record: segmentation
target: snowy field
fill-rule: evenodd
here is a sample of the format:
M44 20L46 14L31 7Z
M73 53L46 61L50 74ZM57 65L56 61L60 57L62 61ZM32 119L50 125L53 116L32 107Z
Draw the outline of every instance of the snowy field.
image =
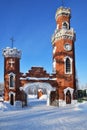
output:
M61 108L50 106L46 106L46 100L45 98L37 99L35 97L33 98L30 97L29 102L29 106L24 108L18 108L18 109L11 106L0 103L0 130L87 130L87 102L86 102L72 106L60 107Z

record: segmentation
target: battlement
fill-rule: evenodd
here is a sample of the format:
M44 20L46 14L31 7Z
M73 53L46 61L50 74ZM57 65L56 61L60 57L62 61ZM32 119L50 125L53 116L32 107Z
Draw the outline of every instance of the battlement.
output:
M7 48L5 49L3 49L3 56L6 57L12 57L21 58L21 51L16 48L5 47Z
M59 8L58 8L56 12L55 18L57 21L57 18L61 15L67 15L71 17L71 10L68 8L61 7Z
M73 28L72 28L68 30L64 29L58 30L56 28L55 32L52 37L52 43L53 45L55 41L62 39L70 39L74 41L75 41L76 37L75 33Z

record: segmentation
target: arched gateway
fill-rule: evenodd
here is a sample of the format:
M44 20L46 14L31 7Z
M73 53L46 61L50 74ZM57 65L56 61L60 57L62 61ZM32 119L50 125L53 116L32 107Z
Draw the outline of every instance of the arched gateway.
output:
M28 83L26 84L22 87L20 87L21 92L23 90L28 96L28 92L29 88L34 88L32 89L36 88L38 89L41 88L39 89L45 88L47 92L47 106L51 105L50 104L50 95L51 91L55 91L57 89L54 88L48 83L34 82L36 83Z

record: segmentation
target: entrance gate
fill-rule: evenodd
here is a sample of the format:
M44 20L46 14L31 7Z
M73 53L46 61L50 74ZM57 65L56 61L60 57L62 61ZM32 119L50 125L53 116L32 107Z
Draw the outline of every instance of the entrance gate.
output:
M49 83L36 82L34 83L30 83L26 84L22 87L19 89L22 90L28 95L28 92L29 88L34 88L32 89L37 88L37 89L40 88L45 88L47 92L47 106L51 105L50 104L50 95L51 91L55 91L55 87L54 89Z

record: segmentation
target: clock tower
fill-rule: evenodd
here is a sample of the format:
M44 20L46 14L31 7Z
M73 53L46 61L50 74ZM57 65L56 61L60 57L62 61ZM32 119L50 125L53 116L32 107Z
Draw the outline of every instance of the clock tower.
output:
M75 48L74 43L76 38L75 34L74 29L70 27L70 24L71 12L69 8L67 8L61 7L57 9L55 17L57 26L56 27L55 31L52 37L53 53L53 72L56 73L56 76L58 84L59 103L60 106L61 102L62 101L63 101L67 104L71 104L71 103L73 100L73 95L75 88L76 90L75 75Z
M3 50L4 62L4 101L6 101L10 102L11 105L13 105L16 103L14 102L20 100L20 89L19 91L20 84L19 86L20 80L19 82L20 76L20 65L21 51L15 48L13 48L7 47L7 48Z

